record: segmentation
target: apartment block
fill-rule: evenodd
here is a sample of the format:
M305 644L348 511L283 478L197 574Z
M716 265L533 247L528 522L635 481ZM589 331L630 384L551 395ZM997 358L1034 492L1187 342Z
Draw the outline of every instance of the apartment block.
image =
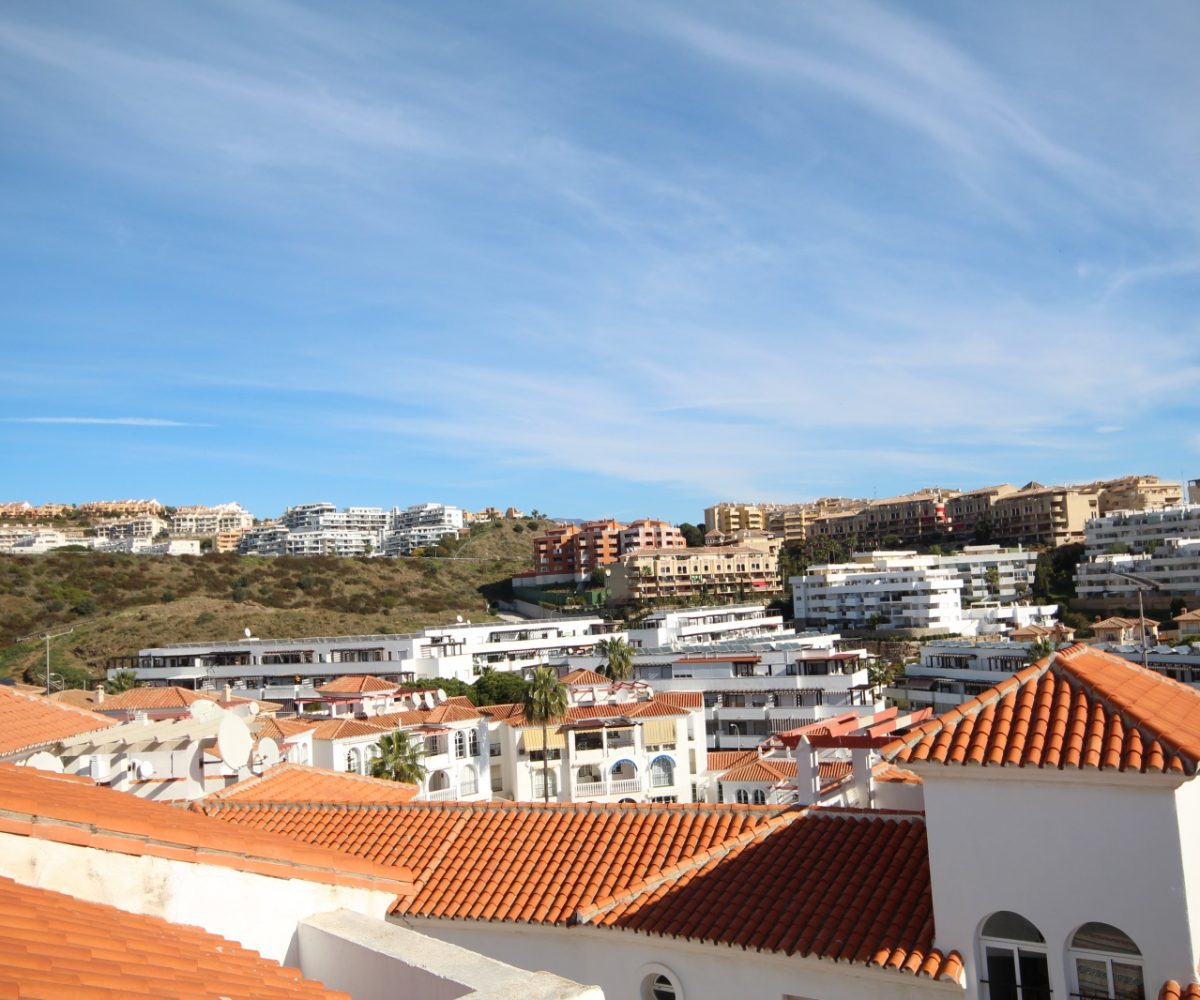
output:
M581 525L564 525L553 528L534 539L534 569L540 575L569 577L579 580L585 579L596 569L611 565L621 555L621 532L627 527L613 519L586 522Z
M253 526L254 516L235 502L208 507L200 505L178 508L171 518L170 531L174 535L214 537L224 533L243 532Z
M1082 602L1095 602L1118 597L1129 604L1135 603L1140 589L1147 605L1161 605L1167 597L1180 597L1190 601L1200 600L1200 535L1169 538L1149 551L1138 553L1103 553L1078 564L1075 578L1077 597ZM1132 574L1146 581L1144 586L1124 575Z
M95 531L97 538L114 540L119 539L151 539L167 531L169 526L167 521L157 516L147 514L104 523L97 525Z
M992 509L998 500L1017 492L1017 487L1010 484L1002 484L981 488L962 493L948 499L946 503L946 514L949 520L953 534L956 538L971 538L981 530L990 530L992 525Z
M458 535L465 523L465 512L459 508L438 503L424 503L403 508L393 508L389 516L387 530L383 537L383 553L389 556L409 556L415 549L436 545L441 538Z
M1161 510L1118 513L1097 517L1087 523L1084 530L1085 556L1092 558L1116 551L1126 551L1136 554L1151 552L1164 543L1171 540L1200 538L1200 505L1175 505Z
M147 514L160 515L164 512L164 505L155 499L129 499L113 501L98 501L81 504L76 508L82 513L94 516L123 517L129 517Z
M1054 547L1083 540L1085 524L1099 513L1099 487L1047 486L1031 482L1014 493L999 498L992 504L991 517L995 537L1014 542Z
M1099 512L1101 516L1117 511L1158 510L1179 505L1183 500L1183 491L1180 483L1163 481L1152 475L1135 475L1099 482Z
M278 522L268 521L247 530L237 540L237 552L242 555L277 556L286 554L286 540L290 532L286 526Z
M686 540L678 528L665 521L649 519L640 519L632 522L619 532L620 551L623 553L645 548L660 549L682 549L687 547Z
M818 538L855 538L867 544L882 542L886 539L894 539L900 544L910 544L939 537L950 532L950 521L947 511L947 504L957 491L932 488L911 494L869 501L857 509L850 507L815 517L807 527L807 536Z
M764 531L767 527L765 510L762 505L724 502L705 509L705 532L717 531L727 535L742 530Z
M777 554L757 547L741 546L706 547L676 550L641 549L628 554L611 567L608 588L614 604L633 604L697 599L740 600L754 596L769 596L781 590Z

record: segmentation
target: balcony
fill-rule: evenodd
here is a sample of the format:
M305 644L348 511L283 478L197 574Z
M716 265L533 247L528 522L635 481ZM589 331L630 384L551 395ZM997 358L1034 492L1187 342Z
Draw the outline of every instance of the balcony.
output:
M638 795L644 792L643 782L641 778L632 778L607 781L578 783L572 786L572 800L577 801L583 799L617 795L625 796Z
M422 801L441 801L454 800L458 798L458 789L453 787L424 792L417 798Z

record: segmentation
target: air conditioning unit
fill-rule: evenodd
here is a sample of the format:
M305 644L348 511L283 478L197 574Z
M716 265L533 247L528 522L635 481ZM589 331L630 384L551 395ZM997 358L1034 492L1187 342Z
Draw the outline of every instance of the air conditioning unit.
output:
M107 783L110 779L110 760L107 756L97 755L92 755L89 760L88 775L95 783Z

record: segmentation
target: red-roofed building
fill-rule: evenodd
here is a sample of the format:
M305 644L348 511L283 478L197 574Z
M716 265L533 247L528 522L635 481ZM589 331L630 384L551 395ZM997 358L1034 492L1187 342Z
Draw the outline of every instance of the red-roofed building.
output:
M115 724L112 720L86 710L50 701L38 695L23 693L8 685L0 685L0 761L23 761L39 751L45 751L67 737L109 728Z

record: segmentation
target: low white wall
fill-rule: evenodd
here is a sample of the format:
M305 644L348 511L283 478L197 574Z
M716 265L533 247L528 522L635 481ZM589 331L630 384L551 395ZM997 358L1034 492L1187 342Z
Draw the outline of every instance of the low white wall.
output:
M603 992L544 972L529 972L452 944L431 938L395 924L343 911L314 916L300 923L300 967L305 976L351 994L355 1000L394 1000L397 996L429 1000L456 1000L463 997L511 998L515 1000L603 1000Z
M329 885L297 879L275 878L224 867L141 855L129 855L10 834L0 834L0 874L23 884L63 893L88 901L112 905L126 911L157 916L175 923L194 925L233 940L272 959L291 965L296 963L296 921L313 914L342 908L382 920L395 897L392 892Z
M831 1000L911 1000L934 997L963 997L963 990L956 985L868 967L673 939L592 927L565 928L513 923L408 918L403 922L414 930L525 968L542 968L577 981L598 983L608 998L642 998L644 979L665 967L675 978L681 988L676 1000L778 1000L785 996Z

